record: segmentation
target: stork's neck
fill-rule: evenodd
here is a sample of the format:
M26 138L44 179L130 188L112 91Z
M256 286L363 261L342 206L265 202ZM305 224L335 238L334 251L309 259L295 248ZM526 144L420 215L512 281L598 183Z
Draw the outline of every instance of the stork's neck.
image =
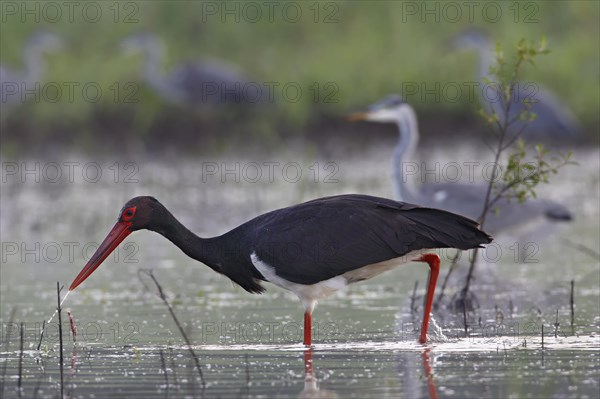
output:
M393 177L394 195L397 200L404 201L412 201L415 197L415 190L413 184L413 176L406 176L405 172L414 170L418 171L419 169L413 162L413 157L419 138L417 119L414 110L406 105L398 115L397 123L399 130L400 139L394 151L392 170L393 170Z
M175 218L169 211L165 209L166 213L156 227L151 229L167 238L183 251L186 255L205 264L214 270L220 272L222 261L223 252L218 244L219 238L202 238L193 233Z

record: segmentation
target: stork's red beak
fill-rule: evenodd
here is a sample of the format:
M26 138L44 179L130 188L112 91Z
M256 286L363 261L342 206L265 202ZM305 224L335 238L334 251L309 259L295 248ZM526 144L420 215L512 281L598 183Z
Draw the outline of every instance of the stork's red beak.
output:
M112 252L132 231L130 230L131 222L124 222L117 222L86 265L72 283L69 288L69 292L73 290L90 276Z

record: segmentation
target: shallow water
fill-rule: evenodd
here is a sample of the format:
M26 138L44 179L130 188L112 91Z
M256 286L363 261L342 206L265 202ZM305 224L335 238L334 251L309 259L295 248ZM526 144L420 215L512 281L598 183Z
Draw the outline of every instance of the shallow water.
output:
M597 259L565 242L565 238L598 251L599 231L598 220L599 152L581 152L575 155L581 166L564 169L553 186L541 187L541 194L565 202L575 213L576 221L551 230L541 227L523 237L499 237L502 255L480 263L474 287L478 309L466 314L468 338L464 336L464 315L449 306L467 270L464 264L450 281L448 295L433 315L435 324L430 327L431 343L425 347L416 343L427 273L422 264L411 263L352 287L317 305L314 323L314 349L308 354L301 345L302 309L294 295L269 285L266 295L250 295L202 265L186 258L177 248L156 234L143 231L130 236L110 260L72 294L63 306L72 312L78 329L77 343L72 343L67 316L63 313L65 395L73 397L410 397L597 397L600 389L600 269ZM98 162L107 177L93 183L81 178L59 183L8 178L0 194L2 243L1 294L1 364L4 397L18 397L20 323L24 323L24 346L21 377L22 397L55 397L59 395L57 320L47 327L40 351L36 351L42 320L49 318L56 305L56 281L68 286L112 225L119 209L128 198L141 194L154 194L188 227L202 236L218 235L257 214L308 199L347 192L391 196L388 169L389 148L381 147L357 155L318 160L319 177L313 174L315 159L288 154L270 162L297 162L305 176L296 183L276 175L253 182L216 179L201 172L205 162L249 164L266 160L238 159L175 160L156 162L141 160L91 160L73 156L75 163ZM203 388L193 362L174 323L149 278L138 273L139 268L153 269L191 340L202 367L207 388ZM439 160L468 159L474 149L442 149L429 154ZM535 252L527 263L515 263L517 252L532 242ZM571 327L570 280L575 282L575 325ZM125 182L125 162L136 163L135 181ZM335 181L325 181L327 161L336 163ZM111 166L118 161L122 174L116 179ZM416 280L420 281L414 299L411 294ZM440 275L445 277L447 261Z

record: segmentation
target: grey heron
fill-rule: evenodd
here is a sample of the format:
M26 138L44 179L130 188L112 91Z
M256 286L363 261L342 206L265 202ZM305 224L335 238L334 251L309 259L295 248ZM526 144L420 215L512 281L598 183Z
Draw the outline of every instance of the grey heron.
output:
M23 95L23 91L30 91L35 90L35 85L38 84L45 70L46 64L44 58L44 53L60 50L63 46L63 40L57 35L51 32L41 31L33 34L28 40L23 48L23 59L24 69L20 71L11 70L1 65L0 66L0 94L2 103L16 103L23 102L27 99Z
M165 55L165 46L163 41L151 33L139 33L122 40L121 47L127 53L141 51L145 56L145 62L143 72L144 78L151 87L161 96L170 102L180 105L189 104L208 104L264 102L261 83L252 80L235 66L225 62L216 60L184 63L176 66L166 73L162 71Z
M360 120L387 123L396 123L399 129L400 137L394 151L392 169L395 200L405 201L442 209L474 219L480 218L483 209L483 204L486 194L487 184L483 183L466 184L462 183L429 183L423 184L419 187L414 187L411 181L402 174L404 162L410 162L418 143L419 135L417 117L413 108L398 95L391 95L373 105L365 112L354 113L349 116L349 120ZM485 228L493 235L523 226L540 219L545 219L553 222L571 220L572 216L569 210L564 206L556 202L545 199L531 199L524 203L519 203L515 200L509 201L502 198L486 216Z
M561 142L573 142L585 139L584 131L571 111L551 92L546 88L535 82L528 82L518 81L515 86L512 98L513 103L509 112L509 118L517 117L525 108L524 101L530 105L529 111L535 113L536 117L533 121L527 122L517 120L510 130L513 134L523 128L522 137L528 141ZM477 78L480 86L477 91L486 111L496 113L500 118L504 118L504 106L497 89L490 74L490 68L495 62L495 47L491 40L485 32L477 29L468 29L453 39L453 43L456 48L475 50L479 57L477 72ZM485 77L491 80L486 82ZM528 124L524 128L524 123Z

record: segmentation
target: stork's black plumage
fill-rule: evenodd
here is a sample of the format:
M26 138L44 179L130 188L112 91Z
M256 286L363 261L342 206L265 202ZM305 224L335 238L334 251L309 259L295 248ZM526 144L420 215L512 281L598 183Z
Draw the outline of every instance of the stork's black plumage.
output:
M121 211L117 223L86 266L72 284L70 290L74 289L89 276L129 233L142 229L153 230L163 235L184 251L187 255L206 264L214 270L228 277L249 292L260 293L265 290L261 282L268 281L295 292L303 302L309 319L317 300L350 283L374 276L398 264L415 260L428 262L432 268L439 268L438 256L416 254L420 251L435 248L452 248L467 249L476 248L491 241L491 237L479 229L477 223L467 218L448 212L371 196L354 194L322 198L263 214L218 237L204 239L195 235L179 222L165 207L152 197L136 197L129 201ZM426 320L422 334L426 332Z
M328 197L273 211L255 218L222 236L226 241L237 241L239 236L243 246L240 252L242 259L249 259L252 252L276 269L277 275L291 282L301 284L314 284L364 266L403 256L412 251L436 248L448 248L471 249L489 241L489 237L477 228L477 224L471 220L448 212L365 195L342 195ZM230 273L235 274L236 270L224 269L223 273L232 278Z

